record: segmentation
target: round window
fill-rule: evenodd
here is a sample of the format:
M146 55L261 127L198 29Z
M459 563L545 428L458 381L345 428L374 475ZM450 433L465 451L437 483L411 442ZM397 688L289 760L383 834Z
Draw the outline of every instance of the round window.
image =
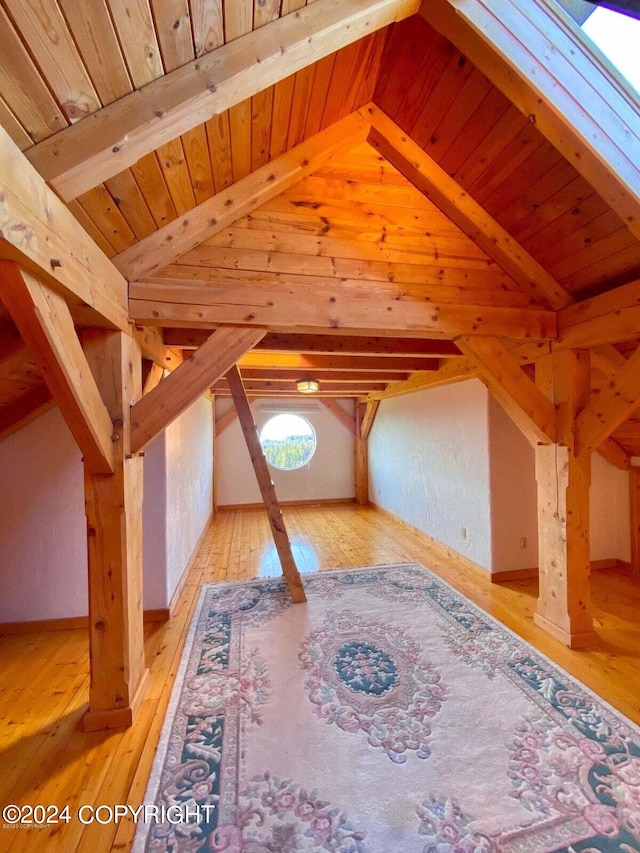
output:
M316 448L316 434L310 423L301 416L293 414L279 414L269 419L260 432L260 441L266 458L269 464L281 470L295 470L305 465L312 457Z

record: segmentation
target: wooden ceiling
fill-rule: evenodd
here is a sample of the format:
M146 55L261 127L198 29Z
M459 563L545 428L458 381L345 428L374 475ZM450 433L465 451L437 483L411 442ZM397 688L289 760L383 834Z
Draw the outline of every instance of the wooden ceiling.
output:
M0 0L0 124L64 198L70 211L130 282L130 317L172 350L177 363L220 323L265 322L271 333L240 364L250 394L294 394L294 378L313 371L327 396L380 396L387 389L410 389L475 374L452 339L481 321L489 334L512 338L512 347L532 337L547 342L549 312L640 278L640 239L611 205L524 113L472 61L417 11L420 3L379 3L368 35L351 42L343 34L309 46L306 64L300 36L291 49L293 73L219 111L129 162L116 144L111 151L122 168L106 163L109 127L136 111L137 95L167 91L202 62L243 63L249 46L264 53L264 80L271 81L273 47L266 37L279 17L292 26L304 0L38 0ZM39 373L5 315L0 338L0 435L24 422L16 414L37 413L51 403ZM313 5L314 25L330 33L331 17L350 4L319 1ZM98 180L71 162L88 138L93 148ZM617 436L627 453L640 453L640 429L627 424ZM466 319L457 334L448 320L454 313ZM155 123L175 121L170 110ZM603 374L594 369L595 390ZM454 200L445 179L458 189ZM215 393L228 393L223 380Z

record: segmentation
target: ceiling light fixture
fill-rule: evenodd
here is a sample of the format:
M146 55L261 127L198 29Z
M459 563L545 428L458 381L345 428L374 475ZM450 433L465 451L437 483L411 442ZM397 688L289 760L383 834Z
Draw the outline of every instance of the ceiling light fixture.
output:
M318 380L311 378L304 378L296 381L297 392L308 394L318 392L319 388L319 384Z

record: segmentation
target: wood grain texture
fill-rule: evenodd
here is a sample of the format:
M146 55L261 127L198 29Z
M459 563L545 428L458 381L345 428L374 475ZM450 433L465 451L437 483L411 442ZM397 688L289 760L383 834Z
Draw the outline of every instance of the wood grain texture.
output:
M463 4L454 0L422 3L421 13L439 30L466 52L470 59L494 81L526 115L533 115L540 130L590 182L610 204L636 236L640 236L640 173L637 160L629 152L638 150L639 139L632 129L637 123L631 115L635 110L632 101L605 66L593 60L591 52L578 30L567 25L551 2L532 3L526 10L512 2L504 3ZM576 96L576 79L580 80L580 100Z
M260 168L228 189L162 228L116 258L115 265L130 279L136 279L160 269L185 252L190 250L207 237L218 232L313 171L336 151L347 149L363 139L367 124L358 116L351 116L309 141L298 146L271 163Z
M72 812L79 804L128 803L135 808L142 803L165 712L201 583L258 577L262 560L267 565L273 544L264 508L217 512L168 622L145 626L145 652L150 665L148 687L135 726L123 732L83 734L75 729L86 705L88 690L87 632L80 630L0 637L0 676L5 689L0 695L0 717L3 721L3 748L13 756L0 778L0 801L21 804L45 802L62 806L69 801ZM301 545L295 551L301 569L314 570L311 563L327 569L412 561L424 563L438 575L633 720L640 723L640 685L636 676L640 660L637 641L637 614L640 604L637 579L618 568L591 574L594 623L601 641L599 647L574 653L536 626L533 619L538 591L535 578L491 586L488 574L406 525L374 508L341 505L287 507L287 524L291 539ZM135 830L133 822L83 825L75 821L57 828L5 830L2 838L12 853L39 853L44 847L70 851L130 850ZM43 668L42 658L56 664Z
M292 309L295 313L297 331L379 335L394 332L405 336L452 337L463 334L548 340L556 337L556 313L540 309L496 308L488 305L439 303L428 304L420 293L406 293L404 288L390 285L384 288L360 282L320 284L303 288L282 282L248 286L239 281L222 282L218 284L154 279L130 284L130 314L135 321L150 325L184 325L195 327L221 323L239 325L264 326L270 331L288 331L291 327Z
M126 305L126 282L107 258L86 234L73 215L47 186L43 179L28 162L4 130L0 129L0 257L16 261L37 275L47 284L67 295L73 304L83 303L94 309L96 325L109 325L128 332L129 320ZM52 259L60 263L54 266Z
M501 342L495 339L466 337L462 337L457 340L458 347L475 363L479 371L479 377L531 444L535 446L540 443L555 443L557 439L556 418L556 410L554 404L537 388L535 384L511 356Z
M77 336L69 309L63 297L48 288L13 262L0 262L0 272L3 282L3 300L37 364L61 412L85 459L87 469L96 474L111 474L114 469L113 442L113 425L88 364Z
M557 408L557 444L538 444L535 449L538 508L539 569L540 594L534 622L571 648L583 648L597 642L597 635L594 631L590 599L589 496L591 474L590 453L577 454L574 444L576 417L588 402L590 394L590 364L588 355L583 352L566 352L544 357L536 366L536 384Z
M240 357L264 336L264 330L225 327L214 332L206 342L153 390L133 405L131 412L131 450L135 454L164 429L235 364Z
M263 499L280 564L292 599L294 603L306 603L306 597L292 550L281 509L279 505L274 485L260 441L249 403L238 368L234 366L228 371L227 376L238 417L251 459L260 491Z
M141 362L139 346L132 338L120 332L91 331L84 332L83 343L87 358L114 425L113 446L113 475L97 477L85 460L85 505L88 532L90 679L89 708L82 721L83 731L130 726L139 710L146 677L143 630L142 577L142 533L141 524L143 477L143 459L132 454L130 446L130 401L138 399L141 393Z
M69 200L134 163L142 157L197 125L269 87L293 73L372 32L417 11L417 0L354 0L346 5L320 0L294 14L285 16L264 27L226 44L153 82L163 72L158 66L159 52L147 24L144 0L129 0L132 8L128 8L124 0L109 0L119 34L128 38L124 50L137 87L149 83L130 100L128 95L92 116L90 123L79 122L71 128L72 134L57 137L30 151L29 158L65 200Z
M356 434L356 422L354 418L347 413L337 400L329 398L321 398L322 405L351 433L355 436Z

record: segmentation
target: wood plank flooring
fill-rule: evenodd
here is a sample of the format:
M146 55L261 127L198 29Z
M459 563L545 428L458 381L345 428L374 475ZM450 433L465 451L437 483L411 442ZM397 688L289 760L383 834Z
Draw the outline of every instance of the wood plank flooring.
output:
M79 805L141 804L176 670L200 584L280 573L263 509L219 511L210 527L170 621L146 627L146 652L150 675L147 692L134 727L124 732L82 734L75 730L88 698L88 641L85 629L0 637L0 804L70 806L72 822L42 829L2 829L0 821L0 850L13 853L129 850L135 828L130 818L117 825L83 824L75 817ZM301 572L400 561L421 561L635 721L640 722L640 578L612 570L593 573L594 624L602 641L597 648L572 652L542 632L531 620L537 596L536 580L490 585L488 576L436 558L425 538L372 508L338 505L286 507L285 518Z

